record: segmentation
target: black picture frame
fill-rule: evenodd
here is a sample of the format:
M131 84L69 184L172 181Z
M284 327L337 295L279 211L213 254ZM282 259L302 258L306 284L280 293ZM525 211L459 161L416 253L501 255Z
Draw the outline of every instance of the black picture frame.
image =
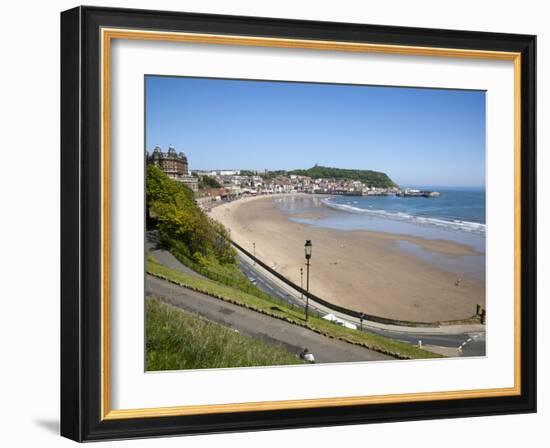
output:
M61 378L61 435L77 441L112 439L323 426L536 412L536 173L536 36L525 35L324 22L92 7L78 7L61 13ZM102 27L313 40L513 52L521 53L521 359L521 395L511 396L314 408L105 420L101 420L101 254L100 250L101 224L101 203L100 100L101 96L100 31Z

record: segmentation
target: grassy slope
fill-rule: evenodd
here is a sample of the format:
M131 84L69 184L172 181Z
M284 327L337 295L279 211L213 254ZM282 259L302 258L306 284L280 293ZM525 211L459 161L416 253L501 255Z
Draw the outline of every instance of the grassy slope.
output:
M165 304L154 298L146 298L146 367L147 371L258 366L301 364L300 360L280 346L266 343L238 333L193 314Z
M305 322L303 312L298 309L288 306L278 301L272 301L249 294L234 288L217 283L213 281L200 278L169 268L157 262L150 254L147 260L147 272L161 278L169 280L175 283L219 298L266 314L271 315L308 328L323 334L365 346L372 349L400 358L420 359L429 358L438 358L442 356L404 343L371 333L348 329L320 318L310 317L309 321Z
M207 266L202 266L183 254L181 250L173 244L170 251L174 257L184 265L197 272L217 282L256 296L260 298L269 300L270 296L252 283L245 274L241 272L236 264L227 263L223 264L219 263L216 259L212 258L208 260Z

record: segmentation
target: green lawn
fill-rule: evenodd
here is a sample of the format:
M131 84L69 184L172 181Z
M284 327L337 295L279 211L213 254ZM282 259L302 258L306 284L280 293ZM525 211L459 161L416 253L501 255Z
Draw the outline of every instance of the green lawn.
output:
M309 321L305 321L303 311L278 300L262 298L208 279L204 279L169 268L161 264L150 255L147 256L147 272L151 274L188 288L214 296L226 301L240 305L308 328L313 331L363 346L398 358L409 359L440 358L442 356L393 339L388 338L371 333L348 329L320 318L310 316Z
M163 303L157 299L148 297L146 301L146 370L150 371L258 366L302 364L302 361L279 345L271 344L246 336L196 315Z

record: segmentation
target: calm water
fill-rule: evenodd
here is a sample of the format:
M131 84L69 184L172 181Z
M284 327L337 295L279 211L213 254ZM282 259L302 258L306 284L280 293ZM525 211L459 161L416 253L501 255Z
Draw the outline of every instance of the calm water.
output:
M433 189L440 192L441 196L432 198L416 197L403 198L394 196L363 197L353 197L339 196L328 198L323 202L328 206L352 213L363 213L380 216L385 218L409 221L421 224L426 224L458 230L481 233L485 233L485 189Z
M431 239L442 239L454 241L474 248L480 255L462 257L442 255L427 251L412 243L403 240L397 243L401 249L414 254L424 260L435 263L454 272L469 272L479 278L484 278L485 248L485 190L480 188L452 188L422 187L422 189L439 191L442 196L431 198L404 198L393 196L367 197L335 196L331 197L301 196L275 199L282 211L288 214L291 220L316 226L344 230L367 230L414 236ZM308 217L307 213L314 213L316 218Z

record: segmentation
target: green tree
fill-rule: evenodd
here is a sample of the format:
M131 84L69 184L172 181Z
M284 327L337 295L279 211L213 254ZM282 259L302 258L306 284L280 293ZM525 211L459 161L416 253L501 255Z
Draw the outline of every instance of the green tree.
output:
M194 195L192 190L185 185L171 179L158 167L154 165L148 165L146 179L146 201L149 206L154 202L174 203L178 201L184 206L194 204Z
M222 186L216 179L210 176L204 175L200 178L199 183L199 189L210 188L221 188Z
M172 250L178 251L187 257L196 258L199 254L202 262L212 256L218 263L236 263L236 254L227 239L229 232L220 224L206 216L195 203L193 191L183 184L167 177L165 173L156 166L150 165L147 170L146 189L146 200L148 213L154 221L162 242Z
M254 171L248 170L240 170L240 175L243 176L254 176L256 173Z

